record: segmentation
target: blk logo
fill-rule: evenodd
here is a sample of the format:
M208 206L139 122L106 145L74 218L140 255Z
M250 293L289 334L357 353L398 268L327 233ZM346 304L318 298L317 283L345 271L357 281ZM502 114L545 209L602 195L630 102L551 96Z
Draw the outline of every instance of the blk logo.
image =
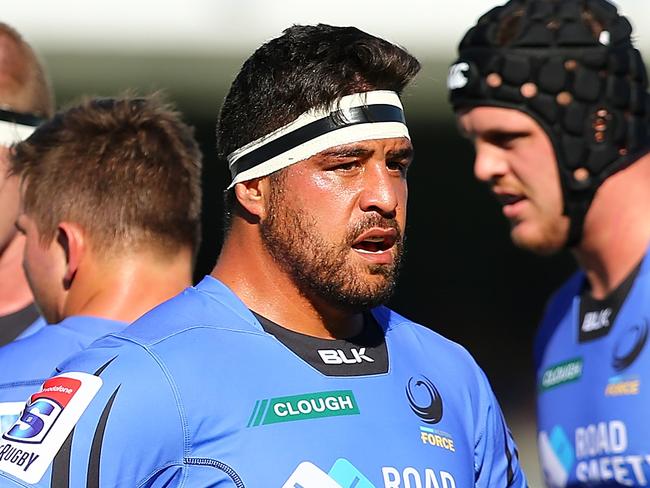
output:
M616 342L613 353L612 364L615 370L620 371L630 366L638 357L644 348L648 337L648 324L646 320L640 325L634 325L625 330L619 337Z
M422 375L415 377L411 377L408 382L406 388L406 393L408 401L413 412L425 422L431 424L436 424L442 419L443 411L443 404L442 399L436 387L429 379Z
M356 364L364 362L373 362L375 360L365 354L366 348L354 349L354 348L350 350L351 357L347 357L345 351L339 349L323 350L318 350L319 355L325 364Z

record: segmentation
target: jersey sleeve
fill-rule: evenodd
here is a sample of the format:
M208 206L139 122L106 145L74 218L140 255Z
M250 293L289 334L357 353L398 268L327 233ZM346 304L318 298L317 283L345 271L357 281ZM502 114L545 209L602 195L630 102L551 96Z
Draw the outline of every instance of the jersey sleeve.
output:
M183 462L187 441L184 430L183 412L173 384L164 367L151 352L138 345L123 343L112 337L106 337L95 347L83 351L64 364L61 372L44 383L41 390L31 395L19 419L2 437L0 445L0 486L72 487L77 486L128 486L169 487L180 486L183 478Z
M526 478L519 461L516 443L506 423L504 416L487 378L481 370L479 376L481 393L478 405L478 417L475 452L476 488L524 488L528 486Z

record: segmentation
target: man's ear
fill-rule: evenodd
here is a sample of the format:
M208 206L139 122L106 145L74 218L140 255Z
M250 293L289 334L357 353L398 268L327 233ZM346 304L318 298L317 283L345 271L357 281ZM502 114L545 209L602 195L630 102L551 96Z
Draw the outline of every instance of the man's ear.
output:
M264 218L266 213L266 202L269 189L269 178L256 178L254 179L238 183L234 187L234 191L239 204L250 214L258 220Z
M84 231L78 224L67 222L60 222L57 228L57 235L56 239L57 243L64 255L66 265L63 279L65 288L69 289L75 277L77 271L85 253L87 244Z

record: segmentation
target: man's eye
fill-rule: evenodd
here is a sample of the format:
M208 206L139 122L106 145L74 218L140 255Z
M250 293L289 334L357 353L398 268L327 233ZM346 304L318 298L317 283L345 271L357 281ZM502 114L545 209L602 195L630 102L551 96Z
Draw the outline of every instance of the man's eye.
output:
M519 139L526 135L522 133L495 133L490 135L485 139L492 144L501 147L509 147Z
M401 160L397 161L388 161L387 164L388 169L395 171L398 171L403 174L406 174L408 169L408 164L405 162Z
M335 170L349 171L357 167L357 162L355 161L350 161L348 162L339 163L332 168Z

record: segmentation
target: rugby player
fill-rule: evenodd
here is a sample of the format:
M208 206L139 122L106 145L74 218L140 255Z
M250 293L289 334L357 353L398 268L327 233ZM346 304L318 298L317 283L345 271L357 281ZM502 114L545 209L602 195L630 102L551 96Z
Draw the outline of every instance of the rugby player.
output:
M650 402L650 391L644 383L650 379L650 350L646 347L650 316L650 261L647 250L650 243L650 101L646 68L639 52L633 45L631 23L606 0L513 0L484 14L459 43L459 57L452 65L449 78L450 98L462 132L475 144L474 174L491 188L511 225L511 238L517 246L544 255L570 248L580 269L551 297L537 334L535 348L538 394L538 447L547 486L646 486L650 477L650 424L643 419Z
M61 374L47 381L0 444L0 486L164 486L388 488L525 487L514 443L486 376L465 349L382 305L395 289L404 243L407 197L407 172L414 155L399 96L421 67L405 49L355 28L320 25L294 25L256 50L245 62L225 98L217 126L218 151L228 162L232 178L225 197L225 239L213 272L197 285L151 311L125 331L104 338L62 366ZM53 405L53 416L40 414L42 404Z
M25 272L37 304L48 324L31 335L0 348L0 398L3 402L3 432L15 421L26 399L52 374L59 363L103 335L120 330L156 305L178 293L192 283L193 258L199 237L201 197L200 178L201 155L190 128L181 121L179 114L163 103L160 97L127 97L117 99L87 99L40 125L29 138L13 147L9 160L11 176L20 180L20 207L15 224L25 245L24 264Z

